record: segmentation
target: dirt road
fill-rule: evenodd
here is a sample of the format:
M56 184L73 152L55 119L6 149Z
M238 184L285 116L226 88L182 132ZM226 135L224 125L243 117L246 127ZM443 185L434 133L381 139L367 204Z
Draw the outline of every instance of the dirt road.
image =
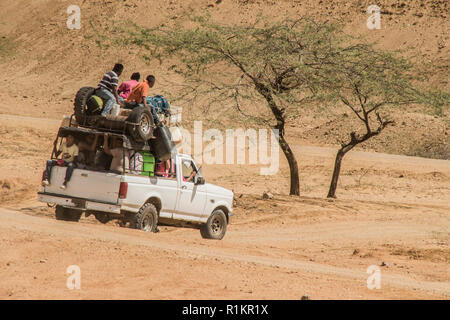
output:
M350 215L334 212L339 205L318 199L300 199L297 205L299 214L272 217L275 221L260 219L252 215L235 219L224 241L209 241L201 239L198 230L184 228L162 227L161 233L153 234L118 227L111 223L104 226L89 217L78 223L56 221L49 210L39 207L25 209L20 212L4 209L0 210L0 246L3 253L0 259L1 287L0 298L200 298L209 299L232 298L255 299L275 298L298 299L306 293L314 298L449 298L450 294L448 262L449 252L444 249L439 253L445 260L436 259L434 252L423 249L415 253L422 258L411 259L407 250L400 249L421 242L431 243L438 237L442 241L448 239L448 226L442 225L447 219L443 216L448 208L433 208L433 226L408 219L422 208L405 207L404 214L396 208L395 218L388 213L396 206L376 204L366 214L350 213L355 221L332 221ZM82 273L82 290L67 290L65 269L70 265L79 265ZM382 277L381 290L370 290L366 288L367 266L387 264L380 268ZM385 208L390 219L380 220L374 209ZM329 214L317 214L313 222L304 218L320 208ZM252 199L258 206L263 205L262 200ZM272 203L282 203L284 199L280 198ZM329 216L330 210L337 216Z

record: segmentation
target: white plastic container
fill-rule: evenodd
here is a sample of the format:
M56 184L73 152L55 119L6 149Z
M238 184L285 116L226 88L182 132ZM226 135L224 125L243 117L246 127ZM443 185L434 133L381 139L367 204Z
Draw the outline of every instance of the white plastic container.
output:
M120 112L120 105L118 104L114 104L113 108L111 109L110 114L114 116L118 116Z
M180 128L177 126L172 126L174 127L169 127L170 133L171 133L172 139L175 144L178 144L182 142L183 138L182 132Z

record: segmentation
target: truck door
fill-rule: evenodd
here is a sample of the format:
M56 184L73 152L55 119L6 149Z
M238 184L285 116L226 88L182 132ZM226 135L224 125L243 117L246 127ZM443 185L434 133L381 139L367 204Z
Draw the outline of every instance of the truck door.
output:
M174 216L174 218L192 220L198 220L203 216L207 198L206 189L206 185L197 185L192 181L187 181L192 172L197 169L194 162L190 159L180 157L178 163L177 169L181 169L177 175L178 177L179 186L178 199Z

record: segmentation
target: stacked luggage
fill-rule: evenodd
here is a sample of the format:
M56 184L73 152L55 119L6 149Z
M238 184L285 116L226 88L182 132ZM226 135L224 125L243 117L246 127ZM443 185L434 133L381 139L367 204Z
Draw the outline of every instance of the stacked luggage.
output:
M147 108L142 106L131 109L118 108L114 113L106 116L101 116L101 111L103 104L102 100L95 94L95 89L91 87L83 87L77 93L74 102L74 115L78 126L99 131L124 135L130 143L130 148L140 153L144 161L142 171L142 175L154 176L156 163L159 161L165 161L171 158L172 154L177 151L169 129L163 122L156 126L151 111ZM170 105L166 98L161 95L157 95L153 97L147 97L148 105L153 105L157 113L163 114L166 118L170 116Z
M155 175L156 160L153 154L149 152L145 151L140 151L139 153L141 154L143 161L142 167L142 171L141 175L149 176L151 177Z

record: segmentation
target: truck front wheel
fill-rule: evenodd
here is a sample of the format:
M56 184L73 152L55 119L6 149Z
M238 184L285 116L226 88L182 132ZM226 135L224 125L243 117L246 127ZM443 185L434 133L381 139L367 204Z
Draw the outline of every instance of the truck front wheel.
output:
M156 207L151 203L145 203L140 209L138 213L132 216L131 221L131 227L137 229L149 232L157 232L158 213Z
M77 222L81 219L82 212L81 210L71 209L72 208L67 208L57 205L55 211L55 216L56 220L71 221Z
M202 237L208 239L212 239L221 240L225 235L227 227L227 219L224 212L218 208L211 214L206 223L201 226L200 231Z

